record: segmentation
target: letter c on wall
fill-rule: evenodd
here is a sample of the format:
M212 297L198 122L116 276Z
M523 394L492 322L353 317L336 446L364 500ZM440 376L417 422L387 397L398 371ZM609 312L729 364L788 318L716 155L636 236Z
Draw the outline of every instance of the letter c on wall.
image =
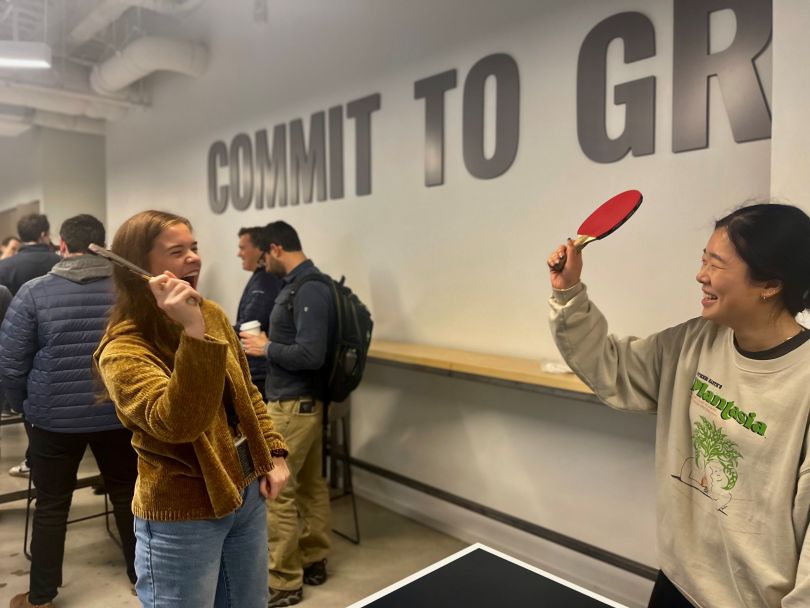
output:
M215 214L223 214L227 208L229 200L229 189L228 185L218 186L218 173L219 167L228 167L228 150L226 144L222 141L216 141L210 146L208 156L208 189L209 203L210 207Z

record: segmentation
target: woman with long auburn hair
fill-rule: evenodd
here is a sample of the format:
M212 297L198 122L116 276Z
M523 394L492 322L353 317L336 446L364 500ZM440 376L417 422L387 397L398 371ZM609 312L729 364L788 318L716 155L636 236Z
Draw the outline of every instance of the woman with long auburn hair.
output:
M267 602L267 535L264 497L272 501L287 482L286 445L274 428L260 393L252 383L241 344L222 309L196 292L201 261L188 219L162 211L144 211L128 219L117 231L111 250L155 275L150 281L119 267L114 272L117 297L105 335L95 355L100 375L123 424L133 432L132 444L138 454L139 474L132 506L135 514L137 595L144 606L197 608L201 606L264 608Z

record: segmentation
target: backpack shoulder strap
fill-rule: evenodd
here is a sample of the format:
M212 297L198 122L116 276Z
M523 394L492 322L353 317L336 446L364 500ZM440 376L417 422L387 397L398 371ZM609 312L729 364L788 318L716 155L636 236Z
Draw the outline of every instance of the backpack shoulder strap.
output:
M296 280L293 284L290 292L290 296L288 302L288 309L290 312L294 312L294 302L297 294L301 287L305 284L312 281L316 281L324 284L332 290L333 281L329 276L319 272L308 274Z

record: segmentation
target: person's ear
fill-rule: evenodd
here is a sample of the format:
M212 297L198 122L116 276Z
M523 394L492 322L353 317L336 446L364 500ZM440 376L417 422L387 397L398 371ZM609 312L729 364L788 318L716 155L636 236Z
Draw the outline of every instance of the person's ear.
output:
M783 289L783 285L782 281L774 279L765 282L763 291L761 296L763 301L769 300L773 298L781 293Z

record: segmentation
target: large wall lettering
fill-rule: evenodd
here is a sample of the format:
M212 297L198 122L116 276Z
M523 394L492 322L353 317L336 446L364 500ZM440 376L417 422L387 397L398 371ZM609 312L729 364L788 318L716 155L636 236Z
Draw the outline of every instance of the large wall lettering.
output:
M223 213L230 203L236 210L245 210L252 205L258 209L307 203L344 197L343 154L343 106L335 106L326 111L316 112L310 116L307 139L305 141L303 119L297 119L274 126L271 141L265 129L257 131L252 139L246 132L235 135L229 145L220 140L210 145L207 162L209 206L216 213ZM358 196L371 194L371 114L380 109L381 98L378 93L349 102L346 106L346 119L354 119L356 144L355 157L356 170L355 191Z
M355 134L354 195L361 196L372 194L372 120L381 108L381 93L375 93L310 115L306 138L303 118L273 126L271 137L265 128L253 134L237 133L229 143L219 140L209 146L207 162L209 205L214 213L224 213L230 204L236 210L271 208L344 198L346 190L344 170L344 125L353 119ZM770 138L771 116L754 60L769 46L772 29L772 0L674 0L672 149L675 153L708 148L709 79L717 77L735 143ZM635 156L655 154L655 120L656 77L651 75L607 89L607 48L613 40L622 39L626 64L656 56L655 26L640 12L624 12L602 20L589 31L581 45L577 64L576 117L578 145L587 157L597 163L617 163L629 153ZM464 77L461 104L461 149L466 172L480 180L495 179L509 170L517 155L520 136L520 76L517 61L506 53L495 53L478 60ZM423 103L425 121L424 186L433 187L444 185L446 93L459 85L458 70L450 69L415 81L414 99ZM721 10L733 11L737 28L733 42L725 50L710 53L709 15ZM494 83L494 151L488 156L484 150L485 116L485 85ZM623 134L611 139L605 126L608 103L625 106L625 124Z

